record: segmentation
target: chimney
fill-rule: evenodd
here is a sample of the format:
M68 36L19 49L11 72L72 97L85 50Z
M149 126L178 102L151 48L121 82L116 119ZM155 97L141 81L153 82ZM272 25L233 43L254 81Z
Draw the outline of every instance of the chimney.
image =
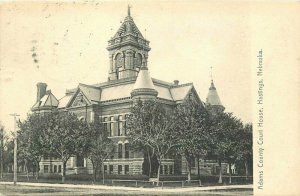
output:
M45 83L40 82L38 83L37 84L37 102L40 101L40 100L46 93L47 84Z
M179 82L179 80L174 80L174 85L177 86L178 86Z

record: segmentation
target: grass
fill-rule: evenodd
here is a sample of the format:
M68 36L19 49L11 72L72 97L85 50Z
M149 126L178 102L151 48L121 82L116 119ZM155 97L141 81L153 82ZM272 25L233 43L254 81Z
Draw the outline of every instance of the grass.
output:
M24 194L31 195L35 194L39 195L42 193L53 193L53 194L69 192L69 191L65 190L67 189L62 188L58 189L59 188L52 188L44 187L46 188L36 187L19 186L7 185L0 185L0 192L6 195L15 195Z
M148 177L143 175L136 176L107 175L105 178L105 185L114 186L119 186L136 187L136 185L139 187L155 187L153 185L154 183L148 181ZM163 184L164 187L182 187L182 182L184 182L184 187L195 187L199 186L198 176L192 176L192 180L197 180L190 182L186 182L186 176L161 176L160 181L164 181ZM77 175L73 174L75 175L70 175L66 176L65 184L70 184L88 184L86 185L97 184L102 185L102 176L98 176L97 181L93 182L93 175L83 174ZM30 175L28 180L25 174L18 176L18 182L29 182L50 183L57 184L61 183L61 176L57 174L49 174L40 176L39 180L36 180L34 176ZM201 182L202 186L213 186L218 185L218 176L201 176ZM253 179L246 181L244 177L232 177L232 184L251 184ZM12 174L6 174L1 181L13 181L13 177ZM223 185L228 185L229 177L223 175ZM127 181L117 181L119 180L129 180ZM137 179L137 184L135 183ZM160 182L160 186L162 185Z
M0 185L0 194L7 195L28 195L32 196L45 195L53 195L57 196L62 195L94 195L92 196L101 195L142 195L140 196L147 195L169 195L167 196L176 195L199 195L204 196L204 195L208 196L215 195L237 195L235 196L244 195L253 195L253 190L247 189L236 189L226 190L204 191L197 191L181 193L167 192L162 193L158 190L154 190L149 192L144 192L141 190L134 191L109 189L111 190L96 189L98 190L92 189L66 188L56 188L40 187L24 186L16 185L18 186L8 185Z

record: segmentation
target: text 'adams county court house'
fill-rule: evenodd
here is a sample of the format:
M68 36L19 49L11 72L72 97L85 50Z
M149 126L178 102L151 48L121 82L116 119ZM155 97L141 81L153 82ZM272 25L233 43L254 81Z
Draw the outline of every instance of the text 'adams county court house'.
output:
M185 97L192 96L201 104L205 105L209 104L214 107L224 110L212 80L207 99L205 103L201 101L192 83L180 84L177 79L172 83L152 78L149 74L148 68L152 69L148 62L149 41L145 39L139 30L130 14L130 8L128 8L128 13L117 32L108 42L107 49L109 53L109 67L108 80L102 83L90 85L80 83L76 88L67 90L64 97L57 99L51 90L47 90L47 84L41 82L37 84L37 97L36 102L31 109L34 112L46 112L56 108L60 110L68 111L76 114L79 118L88 122L92 122L101 118L101 122L105 123L105 128L115 145L116 153L105 161L104 166L104 170L106 174L122 175L138 175L143 174L144 154L141 152L132 151L128 148L130 144L126 135L126 118L130 112L134 99L140 99L144 100L151 99L155 99L163 104L167 107L172 108L184 101ZM187 170L186 160L180 157L170 157L162 161L162 166L161 173L165 175L178 174L185 174ZM83 158L83 155L73 155L67 163L67 174L78 173L92 173L93 171L91 160ZM51 157L44 157L40 164L40 173L50 173L48 172L60 173L62 169L62 163L59 159ZM212 161L201 161L200 168L210 173L215 173L218 166ZM197 164L193 164L192 173L196 174L198 170Z

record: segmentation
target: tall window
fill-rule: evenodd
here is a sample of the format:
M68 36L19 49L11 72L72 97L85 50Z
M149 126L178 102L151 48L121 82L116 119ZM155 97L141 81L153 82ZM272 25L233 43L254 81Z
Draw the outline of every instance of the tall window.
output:
M118 136L122 136L123 135L122 131L123 127L122 117L120 114L118 117Z
M125 158L129 158L129 143L125 143L124 147L125 149Z
M122 67L123 63L124 65L123 61L124 61L122 56L120 53L116 55L115 60L115 66L116 68L121 67Z
M118 165L118 174L122 174L122 165Z
M191 163L191 167L195 167L196 166L195 162L195 158L192 158Z
M83 167L84 165L84 157L79 155L77 155L76 160L76 166L79 167Z
M109 125L110 123L109 130L109 136L113 136L114 124L113 120L114 122L114 117L112 117L114 116L110 117L110 121Z
M129 165L125 165L125 174L129 174Z
M108 132L108 128L107 124L108 126L107 121L108 121L107 117L104 117L103 120L103 124L104 132L108 133L106 132Z
M173 174L173 165L169 165L169 174Z
M168 165L165 165L164 168L164 173L165 175L168 174Z
M141 67L142 63L142 55L140 54L136 54L136 56L134 66L136 69L140 67Z
M49 171L49 166L48 165L44 165L44 173L48 173Z
M107 165L104 165L104 173L107 174Z
M113 174L113 165L109 165L109 174Z
M54 173L57 173L57 165L54 165Z
M127 135L127 124L128 114L125 115L124 128L123 127L124 130L124 135Z
M118 144L118 158L122 158L122 144Z

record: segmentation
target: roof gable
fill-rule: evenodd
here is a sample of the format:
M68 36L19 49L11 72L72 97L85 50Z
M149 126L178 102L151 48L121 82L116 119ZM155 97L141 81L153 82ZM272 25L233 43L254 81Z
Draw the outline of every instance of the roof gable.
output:
M175 86L174 87L170 89L171 95L174 101L179 101L184 99L190 91L191 90L193 86L192 83L189 83L187 84Z
M64 106L67 107L73 107L85 105L89 105L96 102L100 102L101 91L100 88L83 84L79 84L74 94L73 94L69 100L69 102Z

